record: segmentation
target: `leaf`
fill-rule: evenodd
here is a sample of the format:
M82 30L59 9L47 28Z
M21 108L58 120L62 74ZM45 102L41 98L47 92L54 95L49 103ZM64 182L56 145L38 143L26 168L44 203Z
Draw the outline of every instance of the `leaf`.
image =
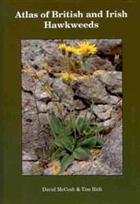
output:
M78 160L86 160L90 158L91 154L89 150L88 149L84 149L81 147L79 147L75 149L73 153L74 158Z
M72 136L66 137L64 136L60 138L56 138L55 140L55 144L59 147L64 148L62 149L66 149L71 152L72 152L75 146L76 141Z
M66 151L58 148L52 155L52 159L59 159L65 155L66 153Z
M71 135L73 130L72 129L70 125L68 124L63 124L65 123L58 118L54 116L54 118L53 116L50 122L50 125L52 132L55 137L64 136L69 136Z
M75 146L75 142L76 142L74 138L72 136L70 137L65 137L63 140L62 138L62 142L65 148L71 152L72 152Z
M103 146L103 141L99 140L96 141L96 146L100 148Z
M102 131L103 129L104 131L104 127L100 125L94 127L95 130L94 130L96 134Z
M80 117L78 117L75 122L75 124L76 128L80 135L81 131L82 133L83 127L84 119Z
M68 136L72 135L73 130L72 129L70 125L68 124L63 128L62 132L63 130L63 135Z
M91 137L95 135L95 133L93 127L89 127L89 129L88 130L84 130L83 133L86 137Z
M74 160L74 159L73 155L66 154L63 158L61 162L61 172L64 172L70 165Z
M60 134L63 128L63 125L60 119L55 117L52 117L50 121L50 126L52 131L54 135L55 136Z
M55 145L60 148L64 149L64 147L61 141L61 138L56 138L54 141Z
M78 147L83 146L81 147L85 147L89 149L94 148L92 147L96 146L96 141L97 143L95 135L94 137L87 138L80 142L79 141Z
M79 134L83 134L90 131L91 127L90 126L90 120L85 118L80 117L79 116L75 122L75 125L77 130Z

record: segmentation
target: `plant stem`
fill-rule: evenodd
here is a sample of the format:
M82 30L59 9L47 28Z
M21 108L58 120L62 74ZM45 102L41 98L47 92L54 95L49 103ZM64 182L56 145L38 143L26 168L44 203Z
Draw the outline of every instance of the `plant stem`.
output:
M83 59L85 60L81 62L83 62L83 66L85 67L85 71L86 69L87 71L89 82L89 90L91 94L91 100L90 111L90 115L89 120L91 121L92 116L93 112L94 100L94 94L92 84L92 80L91 75L89 71L90 71L89 63L88 59L90 58L85 59L87 60ZM86 119L87 115L87 111L85 117L84 119Z
M74 125L73 118L75 121L75 114L74 99L72 86L72 82L70 81L68 82L70 83L68 83L72 97L72 103L70 109L70 119L72 126L74 134L75 139L76 137L76 130ZM70 57L66 57L65 55L65 61L66 59L67 66L66 66L69 77L70 80L70 78L71 71L70 64Z

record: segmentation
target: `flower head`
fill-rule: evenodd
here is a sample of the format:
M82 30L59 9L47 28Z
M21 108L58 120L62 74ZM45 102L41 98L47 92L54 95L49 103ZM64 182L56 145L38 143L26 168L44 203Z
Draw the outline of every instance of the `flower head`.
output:
M77 80L77 77L73 74L71 74L67 72L62 72L64 73L60 73L60 74L63 79L64 80L69 82L72 81Z
M88 42L83 42L79 43L79 54L83 56L89 56L91 54L95 54L97 52L97 48L95 44L91 44Z
M61 170L61 166L59 161L54 161L52 164L51 170L53 175L55 175L59 174Z
M63 43L64 44L60 44L58 47L59 49L64 50L66 49L67 45Z
M67 46L66 49L67 52L69 53L78 55L79 54L79 50L76 48L71 46Z
M57 47L62 50L62 54L65 55L66 53L66 51L67 45L63 43L64 44L61 44Z
M69 55L74 54L78 55L79 54L79 50L76 48L72 46L68 46L65 44L61 44L57 47L63 51L61 52L65 54L66 51Z

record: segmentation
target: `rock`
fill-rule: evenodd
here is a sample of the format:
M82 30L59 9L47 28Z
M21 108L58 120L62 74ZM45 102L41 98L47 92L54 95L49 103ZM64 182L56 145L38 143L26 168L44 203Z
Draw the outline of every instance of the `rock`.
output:
M32 95L26 92L22 92L22 136L23 134L22 141L23 148L24 150L28 149L27 150L31 148L34 142L33 142L36 137L37 139L38 127L38 123L37 112L36 108L35 101Z
M113 95L109 95L108 93L108 99L107 103L110 104L115 105L119 102L120 98L116 96Z
M22 160L25 161L34 161L32 160L36 161L37 159L36 155L35 154L35 153L30 151L30 153L28 152L22 151Z
M35 101L33 96L30 94L26 92L23 92L22 95L22 145L23 151L27 151L31 156L33 151L34 153L34 148L37 147L41 147L45 145L46 144L44 138L44 136L40 134L41 127L39 122L39 118L37 112Z
M55 70L60 71L63 66L61 59L61 52L58 48L58 45L63 42L60 40L48 40L46 41L45 42L43 48L45 52L45 60L49 66L53 67ZM55 49L55 53L54 51Z
M37 112L36 107L35 100L32 94L31 94L27 92L22 91L22 112L24 113L28 112L26 113L32 114L36 114Z
M68 168L66 172L62 173L61 175L114 175L113 172L114 174L114 170L113 168L111 169L107 164L99 162L96 160L94 161L79 161L81 162L74 161L72 165Z
M121 110L122 106L122 99L120 99L120 101L118 103L116 108L120 108Z
M108 39L110 40L106 39L102 39L98 40L92 40L92 42L95 42L97 47L98 47L98 51L100 51L106 55L113 54L114 54L114 48L118 47L116 46L121 46L122 44L122 39Z
M23 161L22 164L22 174L25 175L42 175L43 173L43 168L40 166L38 161L36 162L27 161Z
M46 103L41 101L37 101L37 104L38 112L41 113L47 112L47 104Z
M38 114L41 125L44 126L48 125L48 117L49 117L48 113L40 113Z
M116 174L121 175L122 173L122 121L120 121L118 125L109 133L108 138L108 139L105 144L102 150L102 155L101 153L100 161L107 164L109 167L114 169L114 174Z
M43 47L44 41L42 40L22 40L21 44L22 46L22 66L25 67L31 67L36 69L40 69L44 67L43 66L45 58L45 53Z
M115 70L115 68L112 64L108 59L104 59L98 56L95 55L93 56L89 59L91 65L91 69L94 70L106 70L111 71Z
M31 170L33 162L27 161L22 161L22 175L31 175Z
M60 51L56 48L58 48L58 43L61 43L61 40L22 40L21 44L22 48L22 66L25 67L31 67L35 69L42 69L44 65L44 63L48 63L48 65L52 66L56 66L61 67L60 58ZM54 51L55 49L55 53Z
M93 113L91 117L91 114L91 113L89 109L87 109L85 110L80 111L79 116L80 117L84 118L86 116L89 120L91 118L91 120L94 120L95 119L95 115Z
M115 104L114 108L113 106L111 111L110 109L111 113L110 111L110 117L105 120L102 120L102 123L101 120L98 120L99 124L100 125L104 127L104 133L108 133L115 127L119 120L121 120L122 116L122 111L120 107L118 108Z
M110 132L110 130L114 128L116 122L116 118L114 117L111 118L106 120L102 122L99 122L99 123L103 128L104 126L104 131L106 132Z
M46 103L50 101L51 100L51 96L47 91L44 87L43 89L43 85L38 81L36 84L35 95L36 99L39 100L46 102Z
M50 167L45 169L44 170L43 175L47 175L48 176L53 175L52 172L51 168Z
M38 116L37 114L35 115L24 114L24 116L22 122L23 131L22 132L23 136L22 140L22 144L23 150L27 151L31 151L31 152L37 147L41 147L45 145L45 143L44 136L40 134L41 129L40 124L38 121ZM42 127L42 124L41 125Z
M95 104L116 104L119 100L117 96L111 95L107 92L105 88L105 84L100 81L96 76L97 75L93 75L91 79L91 83L89 83L89 78L87 77L81 79L81 77L78 81L74 82L73 87L75 90L75 94L78 98L79 97L84 100L88 103L92 101L92 97Z
M55 93L56 93L59 98L61 98L61 100L66 107L69 107L72 103L73 105L73 98L74 94L70 88L66 83L64 83L62 79L58 78L56 80L55 78L53 85L52 84Z
M108 105L94 105L93 108L94 114L101 120L107 120L107 119L111 118L112 108L112 106Z
M61 108L61 103L57 102L49 102L47 106L47 110L50 116L52 115L50 114L56 114L54 115L59 116L61 113L61 111L60 111L62 107Z
M74 104L75 110L81 110L85 109L86 106L85 105L81 100L77 99L75 101L74 99Z
M122 72L116 71L110 71L112 72L108 71L100 70L95 72L94 71L94 75L106 86L107 90L108 91L112 94L117 94L115 95L119 94L118 95L122 94Z
M35 82L32 76L28 73L22 73L22 88L26 91L31 91L29 92L33 93L35 89Z
M63 117L61 118L65 117L66 113L67 114L66 108L64 108L64 104L59 102L49 102L47 105L47 112L49 115L50 116L53 114L55 114L56 117L61 117L59 118Z

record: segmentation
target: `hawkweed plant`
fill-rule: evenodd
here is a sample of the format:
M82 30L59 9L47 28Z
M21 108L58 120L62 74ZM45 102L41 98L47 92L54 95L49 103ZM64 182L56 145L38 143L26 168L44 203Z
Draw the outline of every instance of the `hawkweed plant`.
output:
M86 160L92 158L91 151L94 147L102 147L102 142L98 139L97 134L98 136L103 128L97 125L93 125L91 122L94 101L93 99L93 95L92 80L90 70L90 66L89 57L97 52L97 47L93 44L88 43L90 42L81 42L75 47L64 44L60 44L58 48L61 50L65 64L65 71L61 72L60 76L64 82L68 84L68 88L73 92L72 85L73 81L78 80L78 76L72 73L71 61L73 56L75 55L80 57L80 63L81 71L84 71L88 77L89 84L91 95L90 118L88 118L86 113L84 118L80 117L75 114L74 100L72 95L73 102L72 106L70 110L70 116L68 121L63 121L56 117L55 116L51 117L50 125L54 139L54 147L55 151L52 155L52 160L59 160L61 165L61 172L65 171L74 160Z
M42 86L42 90L50 95L52 101L59 111L60 116L56 115L55 112L51 113L48 118L51 130L50 134L53 138L53 142L50 148L52 150L50 154L50 160L52 160L52 174L56 175L65 171L71 165L74 160L79 160L77 161L92 159L92 155L91 150L94 148L102 148L102 141L98 139L101 131L102 131L102 127L98 126L97 124L93 124L92 119L94 100L94 94L92 84L91 67L89 57L97 52L97 48L95 44L92 44L87 41L78 43L74 46L67 45L63 43L58 46L58 49L61 50L64 70L59 73L59 76L67 86L68 91L70 92L72 97L71 99L72 103L70 104L69 111L69 117L66 119L63 115L64 110L64 106L60 106L57 102L61 101L58 94L56 93L48 82L49 76L47 69L45 69L45 72L40 72L29 70L33 77L39 81ZM88 79L89 87L91 95L90 116L91 117L87 117L87 111L84 117L78 116L75 110L74 99L73 85L74 81L78 81L79 77L78 71L84 74ZM79 67L77 73L73 72L75 64L72 62L74 56L77 61Z

